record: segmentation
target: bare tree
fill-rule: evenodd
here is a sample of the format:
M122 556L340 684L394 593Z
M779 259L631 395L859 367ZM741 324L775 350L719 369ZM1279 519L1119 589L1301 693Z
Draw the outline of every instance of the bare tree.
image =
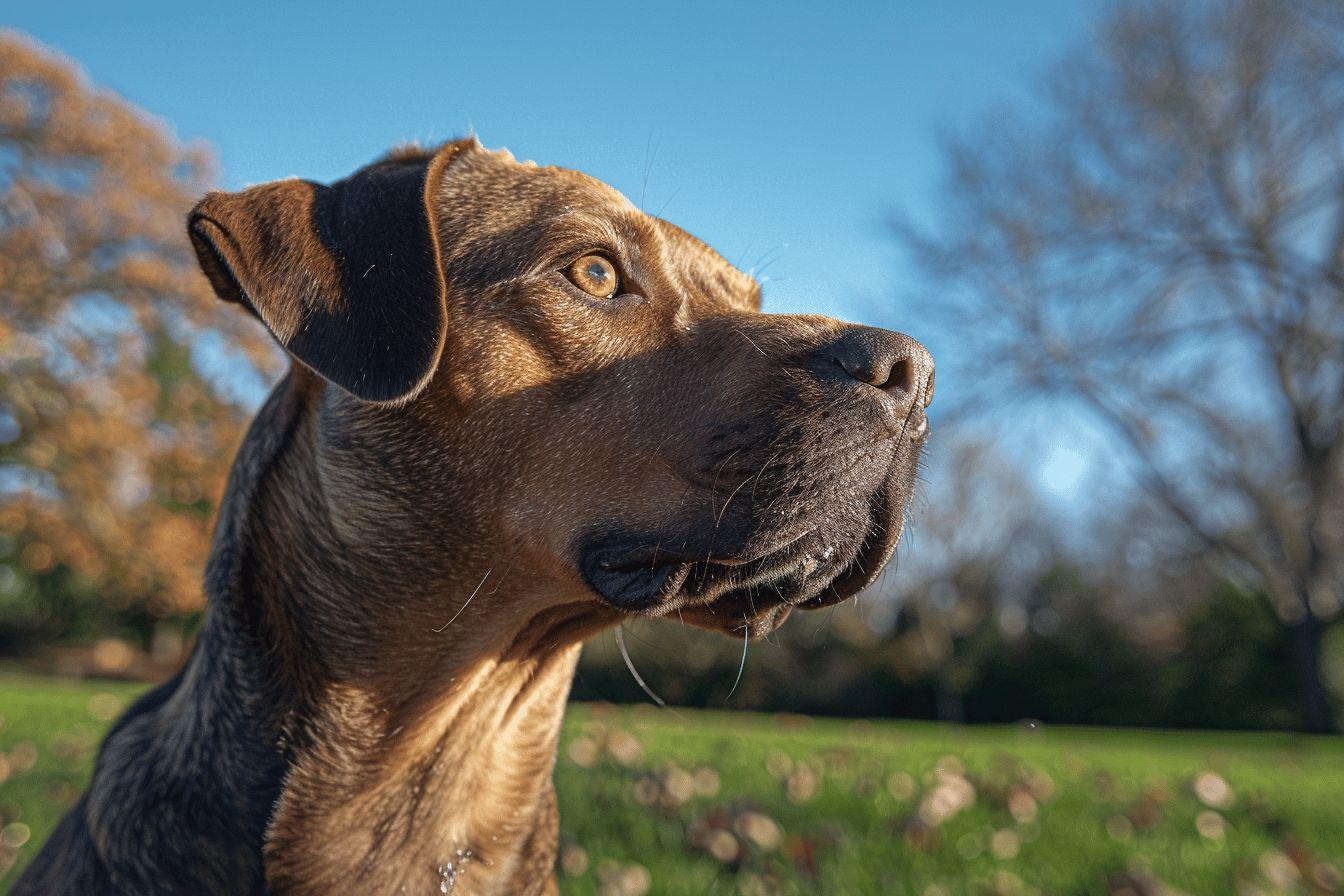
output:
M972 385L981 408L1073 400L1099 420L1144 487L1222 569L1268 594L1293 645L1305 728L1324 732L1335 727L1320 670L1323 626L1339 615L1344 584L1344 12L1328 0L1217 0L1210 2L1146 2L1115 7L1086 49L1056 68L1035 97L948 141L949 179L943 222L927 230L899 223L899 235L936 285L936 309L961 362L956 376Z

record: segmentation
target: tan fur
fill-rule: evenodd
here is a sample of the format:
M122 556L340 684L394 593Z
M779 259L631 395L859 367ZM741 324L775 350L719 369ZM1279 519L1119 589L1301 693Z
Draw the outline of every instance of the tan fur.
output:
M427 893L447 884L456 896L552 893L558 821L551 776L566 697L582 640L632 614L669 615L735 635L768 633L795 608L841 601L873 579L896 545L927 426L922 413L933 361L910 337L814 316L761 315L759 286L682 229L642 213L613 189L579 173L518 163L469 139L429 153L403 149L330 188L292 180L206 198L192 218L192 239L219 294L250 307L297 359L255 422L234 466L207 581L212 608L185 674L130 713L105 744L93 788L17 891L144 892L191 864L196 892ZM599 251L617 263L626 289L607 301L587 297L563 275L569 261ZM123 836L127 818L184 818L172 857ZM149 784L170 768L184 779L163 796Z

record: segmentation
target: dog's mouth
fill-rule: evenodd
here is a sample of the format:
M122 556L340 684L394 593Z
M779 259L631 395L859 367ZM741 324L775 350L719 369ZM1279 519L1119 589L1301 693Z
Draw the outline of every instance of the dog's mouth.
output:
M743 556L720 556L709 550L697 553L658 537L617 534L595 539L583 553L580 568L586 581L605 603L631 615L660 616L676 613L686 622L728 633L762 636L779 627L794 608L815 609L830 606L851 597L877 579L894 551L903 527L904 500L899 489L889 482L872 495L865 528L843 533L825 525L773 537L768 546Z

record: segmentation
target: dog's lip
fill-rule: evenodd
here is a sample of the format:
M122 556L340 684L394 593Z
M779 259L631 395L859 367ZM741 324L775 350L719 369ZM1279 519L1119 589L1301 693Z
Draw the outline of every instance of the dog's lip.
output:
M796 534L779 538L767 545L756 550L740 556L712 556L705 558L704 562L709 565L732 568L750 565L783 553L796 544L812 534L811 530L804 530Z
M754 612L728 613L717 603L693 605L678 610L679 617L685 622L732 636L741 637L744 633L750 637L759 639L778 629L787 619L795 608L794 604L782 601L757 606Z
M604 571L617 572L628 572L643 569L657 569L668 566L700 564L730 568L746 566L763 560L784 551L811 533L804 531L759 549L738 555L722 555L693 553L685 550L668 548L661 542L636 545L623 552L609 554L598 561L597 565Z
M798 605L804 609L819 609L839 603L853 596L877 581L890 561L903 532L903 507L887 485L874 498L873 519L864 538L848 563L820 594Z
M670 610L715 600L706 593L714 590L715 584L754 564L769 564L809 533L801 532L740 553L715 555L712 550L691 552L683 546L668 547L665 541L627 536L607 536L591 542L581 553L580 570L587 583L606 603L624 612L640 615L659 615Z
M590 587L608 604L624 612L645 613L656 610L664 601L666 597L680 589L690 571L690 564L664 563L650 563L619 549L599 548L584 556L580 566L581 572Z
M684 543L669 547L668 540L627 535L603 537L583 552L582 567L586 580L608 604L625 612L641 615L661 615L676 609L689 621L708 623L707 627L740 630L745 623L755 632L770 630L780 621L783 608L820 609L842 602L878 580L902 535L904 503L899 482L889 479L870 496L869 526L860 539L835 541L810 528L794 531L736 553L715 554L712 550L689 551ZM692 619L691 614L707 616L705 620Z

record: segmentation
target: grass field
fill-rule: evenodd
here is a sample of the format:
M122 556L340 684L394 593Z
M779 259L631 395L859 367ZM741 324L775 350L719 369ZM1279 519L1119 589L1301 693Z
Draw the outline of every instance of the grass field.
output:
M863 722L585 705L571 708L557 769L563 833L559 877L565 894L919 894L1240 894L1344 892L1344 739L1306 739L1292 736L1015 727L967 728L903 722ZM75 683L8 674L0 677L0 861L7 882L34 851L85 782L101 732L140 687L106 682Z

